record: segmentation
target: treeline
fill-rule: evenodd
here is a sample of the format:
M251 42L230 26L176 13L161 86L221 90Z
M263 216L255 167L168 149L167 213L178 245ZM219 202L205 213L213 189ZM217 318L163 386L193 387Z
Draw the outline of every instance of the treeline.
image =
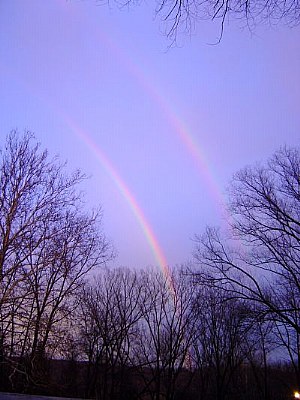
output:
M3 338L3 357L2 371L7 380L3 384L3 390L36 391L40 393L103 399L222 399L231 398L284 399L296 383L290 364L272 363L269 357L280 357L276 352L282 344L272 321L265 321L244 301L226 297L224 293L206 286L200 285L183 272L172 274L172 281L157 271L132 271L127 269L103 270L91 283L81 283L74 294L69 297L63 310L59 310L45 340L50 308L37 320L37 307L23 297L23 315L12 311L5 321L6 329Z
M41 150L30 133L20 136L14 132L9 135L2 153L0 185L1 190L0 209L1 246L0 251L0 390L103 399L175 400L286 399L299 387L299 315L300 157L297 149L284 149L275 154L267 165L248 168L235 176L230 190L229 207L232 218L225 237L218 230L209 228L204 235L195 237L195 262L164 275L155 269L133 270L122 268L106 268L105 263L113 257L113 251L101 231L101 209L91 214L85 212L77 186L85 177L78 172L68 176L64 165L49 159L47 152Z

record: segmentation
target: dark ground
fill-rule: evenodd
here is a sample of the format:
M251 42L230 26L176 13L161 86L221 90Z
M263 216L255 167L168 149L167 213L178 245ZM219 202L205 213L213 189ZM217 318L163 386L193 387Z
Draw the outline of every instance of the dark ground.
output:
M58 397L40 396L23 394L19 394L5 393L0 392L0 400L71 400L76 398L64 398ZM77 398L76 400L81 400Z

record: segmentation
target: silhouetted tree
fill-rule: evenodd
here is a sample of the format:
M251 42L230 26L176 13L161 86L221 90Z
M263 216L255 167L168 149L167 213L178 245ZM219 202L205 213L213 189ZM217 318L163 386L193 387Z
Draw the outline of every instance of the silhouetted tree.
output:
M85 286L81 299L81 308L79 316L80 326L80 335L84 352L89 362L89 383L88 396L94 395L98 398L103 400L110 399L124 391L126 368L131 367L132 357L132 347L135 343L136 339L137 324L142 315L139 304L142 293L138 282L137 273L126 269L116 269L112 270L106 270L99 274L93 283Z
M213 228L208 228L205 234L196 238L198 244L194 255L201 266L200 276L209 284L218 285L219 288L237 298L244 299L254 304L261 318L270 319L294 332L296 339L300 332L299 318L300 280L300 157L298 149L283 148L274 155L266 165L246 168L235 175L230 190L229 210L232 216L232 233L231 240L225 241L218 230Z
M253 326L255 322L251 310L244 301L230 298L224 291L220 291L217 287L211 287L200 284L197 294L197 298L194 304L194 311L197 317L197 329L192 343L191 354L193 361L193 366L197 369L199 382L199 393L201 393L201 397L211 398L219 400L232 397L237 394L236 387L240 377L239 370L247 363L250 343Z
M297 26L300 21L299 3L295 0L286 1L282 0L266 0L262 1L256 0L247 0L243 1L231 0L188 0L182 1L174 0L170 1L164 0L159 0L155 6L155 14L163 21L165 33L175 42L178 32L191 32L199 21L208 20L215 20L220 22L220 33L219 38L221 39L226 22L234 20L239 20L243 27L248 27L251 31L259 24L265 23L267 21L271 24L277 24L281 22L291 27ZM131 0L118 0L117 4L121 7L136 3Z
M10 376L12 381L15 373L23 375L28 382L41 382L40 359L46 357L48 352L55 353L55 348L60 339L60 332L72 310L71 297L81 283L83 278L91 269L104 263L111 255L111 250L100 229L101 215L100 211L90 215L83 212L81 196L76 187L86 177L78 171L68 176L63 165L56 159L50 160L47 151L42 151L32 135L28 133L21 135L14 131L8 137L0 159L0 287L0 317L3 353L5 358L10 360L13 370Z
M191 305L194 293L185 275L176 272L166 278L161 272L149 271L143 273L140 288L143 294L139 306L142 311L143 318L139 322L139 330L136 342L134 362L139 368L140 375L144 382L144 392L148 393L152 399L157 400L163 398L167 400L175 400L180 375L184 368L189 368L189 350L192 341L195 324L195 320Z

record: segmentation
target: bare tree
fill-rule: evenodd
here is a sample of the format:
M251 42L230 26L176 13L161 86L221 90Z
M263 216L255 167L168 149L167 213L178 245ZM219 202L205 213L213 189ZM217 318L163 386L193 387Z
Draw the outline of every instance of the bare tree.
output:
M229 206L233 220L231 242L224 240L217 229L208 228L204 235L196 238L197 246L195 257L202 266L201 276L208 282L216 284L221 288L236 297L244 299L256 304L256 308L263 317L271 319L292 329L298 335L300 331L299 319L300 271L299 267L300 255L300 157L298 149L283 148L274 155L265 166L248 167L235 175L231 186Z
M225 22L235 19L238 20L245 26L252 30L257 25L267 21L273 24L278 24L280 21L289 26L293 27L299 24L300 18L300 11L298 2L295 0L284 1L272 0L266 0L262 1L256 0L247 0L243 1L235 0L161 0L156 3L155 13L164 22L166 35L176 42L177 33L181 31L190 33L193 30L196 23L202 20L215 20L220 21L220 33L219 38L222 38ZM120 6L129 5L134 2L130 0L118 0L117 2Z
M59 164L57 159L50 160L46 151L41 151L32 134L28 133L21 135L13 131L7 138L0 162L1 173L0 178L0 232L1 236L0 251L0 319L4 350L11 360L19 360L26 355L29 359L29 364L20 366L19 362L15 364L16 371L24 373L28 379L33 379L34 366L37 353L44 354L55 327L61 324L71 310L68 301L84 277L91 269L104 263L111 255L111 249L100 230L101 216L100 211L90 215L83 213L81 196L77 189L78 184L86 177L78 171L67 177L63 164Z
M139 333L136 344L135 364L139 366L140 375L145 383L143 391L149 394L151 398L157 400L161 398L168 400L174 400L178 387L179 378L184 368L189 368L189 350L192 340L195 321L191 306L193 297L193 291L186 278L183 274L177 274L173 273L172 278L163 276L161 272L149 271L143 273L141 289L143 302L139 304L144 317L139 321Z
M97 276L93 283L85 286L81 301L81 309L79 318L81 322L80 333L84 352L89 362L89 385L88 396L95 395L100 399L111 399L116 395L126 391L125 383L126 371L132 364L132 347L136 341L137 325L143 314L138 306L142 295L137 277L137 273L126 269L116 269L111 271L107 270Z
M198 392L201 393L201 397L213 398L220 400L237 395L236 390L237 382L239 377L240 369L244 367L247 362L249 350L249 344L254 321L251 310L244 301L230 298L224 291L220 291L217 287L211 287L201 284L197 292L197 299L194 305L194 311L197 316L197 330L194 335L193 344L191 352L194 367L197 371L199 386Z

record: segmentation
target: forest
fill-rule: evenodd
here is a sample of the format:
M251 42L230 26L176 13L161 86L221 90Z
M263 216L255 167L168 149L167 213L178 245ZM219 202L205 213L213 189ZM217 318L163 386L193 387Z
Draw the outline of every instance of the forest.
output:
M30 133L20 134L13 130L1 150L0 172L0 391L100 399L175 400L179 399L208 400L246 399L277 400L292 398L300 386L300 266L300 149L283 147L264 163L246 167L234 175L228 193L228 226L221 228L208 227L205 232L194 236L194 250L192 262L163 272L156 267L136 269L106 266L114 259L114 249L102 230L102 209L87 211L80 185L87 177L79 171L69 173L64 163L48 154Z

